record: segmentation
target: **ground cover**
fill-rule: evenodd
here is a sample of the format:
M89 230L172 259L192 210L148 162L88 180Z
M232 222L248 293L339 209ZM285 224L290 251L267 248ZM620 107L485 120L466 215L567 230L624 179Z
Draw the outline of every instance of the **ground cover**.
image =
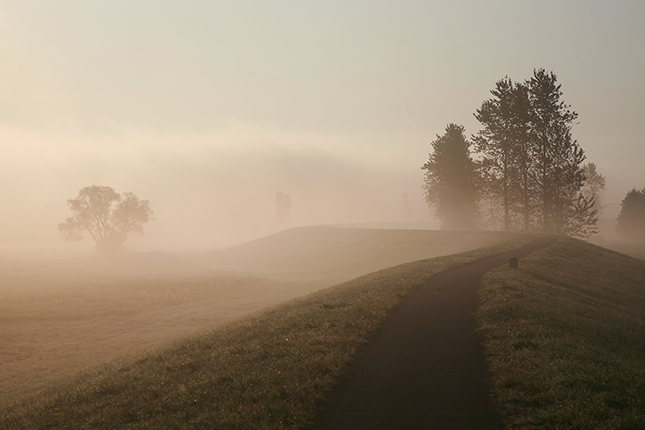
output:
M208 327L226 322L247 314L374 271L406 262L455 253L503 242L513 236L486 232L472 233L419 230L395 230L313 227L292 229L227 250L196 253L130 253L108 261L92 255L53 259L51 251L36 260L32 252L12 253L7 246L0 255L0 402L44 387L51 381L121 355Z
M580 241L561 239L558 243L532 254L521 261L519 270L504 268L495 269L484 277L480 308L477 315L488 356L497 397L503 409L509 429L645 429L645 309L645 262Z
M372 273L202 333L176 340L170 344L129 358L122 358L53 386L41 394L27 398L2 409L0 420L5 428L302 428L312 427L317 406L342 375L351 359L379 328L390 310L415 286L436 273L527 242L529 237L507 236L503 243L455 255L414 262Z

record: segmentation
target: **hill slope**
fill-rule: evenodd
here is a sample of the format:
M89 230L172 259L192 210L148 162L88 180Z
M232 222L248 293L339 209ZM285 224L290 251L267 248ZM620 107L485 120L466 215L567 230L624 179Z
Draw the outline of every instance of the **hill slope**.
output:
M485 276L478 316L488 355L496 391L510 427L516 429L570 428L589 429L645 429L645 262L580 241L561 239L558 243L531 255L521 262L521 269L498 268Z
M3 428L68 428L72 427L131 428L309 428L318 405L340 377L353 357L379 328L392 307L419 282L438 272L508 248L508 243L449 257L415 262L376 272L242 319L225 326L188 337L138 357L117 361L52 388L45 394L2 410L0 416ZM645 356L645 262L579 241L561 239L558 243L521 260L519 270L500 268L486 274L479 317L498 397L510 428L526 429L549 428L610 429L645 428L645 374L642 368Z
M197 257L203 265L223 269L252 272L278 279L303 279L323 282L329 285L351 279L374 271L408 262L448 255L497 244L510 240L517 240L517 235L494 232L454 232L430 230L408 230L334 227L329 226L294 228L234 247L201 255Z
M116 259L106 261L98 256L72 259L33 260L0 258L0 387L0 401L40 388L47 382L66 374L171 338L226 322L247 314L376 270L432 256L450 254L510 240L519 243L527 239L503 234L398 230L354 229L313 227L292 229L226 250L188 254L154 253L128 253ZM244 271L252 274L223 273L217 269Z
M102 428L179 428L183 425L195 428L294 428L311 424L316 407L342 374L352 357L380 326L389 311L409 290L437 272L513 247L528 238L516 238L516 240L462 254L415 262L373 273L200 334L184 338L150 352L111 363L70 379L68 383L54 385L44 393L0 410L1 428L79 428L96 426Z

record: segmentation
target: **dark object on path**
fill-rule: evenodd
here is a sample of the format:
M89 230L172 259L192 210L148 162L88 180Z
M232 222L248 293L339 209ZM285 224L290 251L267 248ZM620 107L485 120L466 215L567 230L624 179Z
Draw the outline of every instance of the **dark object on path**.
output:
M511 256L524 256L555 241L551 238L542 238L522 247L438 274L417 288L394 310L380 333L370 342L356 359L345 378L319 411L316 429L467 429L472 430L505 428L491 392L481 339L475 332L476 323L474 315L477 305L477 293L482 275L492 269L505 264Z
M514 257L510 259L509 260L509 267L513 269L517 269L518 267L518 259Z

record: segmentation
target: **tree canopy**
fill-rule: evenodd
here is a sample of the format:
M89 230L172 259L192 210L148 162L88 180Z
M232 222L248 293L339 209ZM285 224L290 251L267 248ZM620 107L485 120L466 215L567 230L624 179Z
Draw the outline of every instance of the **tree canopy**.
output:
M483 127L473 138L474 158L471 159L470 144L464 136L464 128L450 123L445 134L432 143L434 152L423 168L427 171L424 180L424 187L428 204L436 207L437 215L448 229L459 225L473 225L478 206L492 227L510 231L532 231L586 238L597 231L600 192L604 187L604 177L597 172L595 164L582 165L586 157L582 148L572 136L572 127L578 115L562 99L562 89L554 73L538 68L530 79L518 83L507 77L498 81L491 93L492 97L484 101L474 115Z
M480 175L484 178L485 192L497 206L503 209L503 230L537 231L584 238L596 232L598 208L594 201L599 195L597 188L592 194L583 189L586 179L583 163L586 157L581 147L572 137L571 129L578 115L562 99L562 89L554 73L536 69L531 78L523 82L514 82L507 77L497 82L491 99L484 101L474 116L484 126L475 139L481 156ZM599 179L593 164L593 173L589 167L586 171L594 175L594 181Z
M149 200L141 200L131 192L120 194L110 187L94 185L82 188L76 198L68 200L67 204L73 214L57 226L66 241L80 241L86 233L90 235L94 241L98 250L103 253L113 253L123 250L123 246L129 234L134 233L143 234L143 225L153 219L153 213Z
M460 230L472 229L477 227L477 197L476 164L472 159L470 153L471 144L464 135L464 126L452 124L447 125L443 136L437 135L437 139L432 142L433 151L430 155L428 162L423 165L422 169L426 170L424 184L425 197L428 204L435 207L437 218L441 220L443 229Z
M641 241L645 240L645 187L641 190L633 189L627 193L621 203L621 211L617 219L617 231L626 239L636 241Z

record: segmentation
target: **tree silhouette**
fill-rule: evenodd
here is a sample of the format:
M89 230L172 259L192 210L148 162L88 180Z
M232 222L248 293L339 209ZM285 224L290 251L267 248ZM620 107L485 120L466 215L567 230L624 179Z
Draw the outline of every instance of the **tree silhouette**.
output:
M57 226L66 241L80 241L87 232L94 241L98 250L102 253L113 253L123 250L123 245L130 233L143 234L143 225L154 217L148 200L141 200L132 193L127 192L122 195L110 187L93 185L81 189L76 199L69 199L67 203L73 215Z
M580 199L579 192L584 183L584 173L581 165L585 159L584 151L571 136L571 127L578 114L561 100L562 94L561 85L557 83L557 76L553 73L540 69L533 72L534 76L528 81L531 110L530 130L535 158L534 170L539 192L538 197L540 203L542 230L549 233L563 234L572 217L571 207ZM578 208L587 207L591 210L591 206L584 204Z
M583 189L587 176L582 165L586 157L580 145L572 138L571 129L578 114L562 101L561 87L554 73L540 69L534 71L533 76L522 83L516 83L507 77L497 82L491 99L485 101L474 115L483 127L474 140L481 159L479 164L482 192L490 209L489 220L503 219L503 230L539 231L585 238L595 232L599 207L595 202L598 193L590 193ZM589 181L597 181L603 177L593 176L588 169ZM499 207L504 213L500 216L494 212Z
M481 108L475 112L475 117L484 127L475 139L477 150L482 156L481 169L485 194L490 198L499 200L504 212L503 218L504 230L510 231L516 217L520 214L523 224L523 230L530 230L530 220L534 182L530 179L533 153L530 149L529 125L530 111L530 104L527 85L513 82L508 76L496 83L496 88L490 92L494 97L482 103Z
M437 135L437 139L432 142L433 151L429 156L429 160L422 167L426 172L423 186L427 203L435 208L436 217L441 220L443 229L462 230L477 228L477 206L476 202L477 194L476 164L470 156L470 149L471 143L464 137L464 127L452 123L447 125L445 134L441 136Z
M641 241L645 240L645 187L641 190L633 189L627 193L621 203L622 208L617 220L617 232L626 239L634 241Z

